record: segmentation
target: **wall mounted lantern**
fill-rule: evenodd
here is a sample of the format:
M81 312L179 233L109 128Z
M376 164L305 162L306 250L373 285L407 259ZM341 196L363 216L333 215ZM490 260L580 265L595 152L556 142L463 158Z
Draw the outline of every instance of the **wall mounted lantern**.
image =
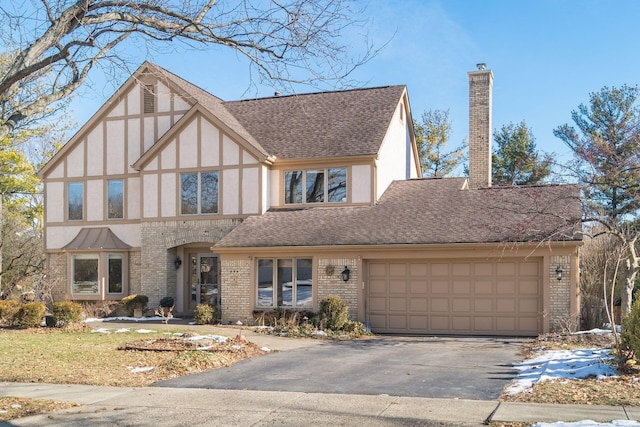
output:
M556 273L556 277L558 281L562 280L563 276L563 271L564 271L560 264L558 265L555 271Z
M343 281L347 282L349 280L350 276L350 271L348 267L346 265L345 267L341 274L342 276Z
M177 271L180 267L182 263L182 261L179 256L175 258L174 264L175 268Z

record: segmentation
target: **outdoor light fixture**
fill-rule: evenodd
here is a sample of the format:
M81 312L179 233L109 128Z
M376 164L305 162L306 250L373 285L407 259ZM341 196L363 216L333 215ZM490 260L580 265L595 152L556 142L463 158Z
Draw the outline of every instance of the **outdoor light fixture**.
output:
M182 261L179 256L175 259L174 264L176 270L179 269L182 263Z
M558 281L562 280L563 276L563 267L562 269L561 265L558 265L555 271L557 276L556 277Z
M346 265L345 267L341 274L342 276L343 281L347 282L349 280L350 276L350 271L348 267Z

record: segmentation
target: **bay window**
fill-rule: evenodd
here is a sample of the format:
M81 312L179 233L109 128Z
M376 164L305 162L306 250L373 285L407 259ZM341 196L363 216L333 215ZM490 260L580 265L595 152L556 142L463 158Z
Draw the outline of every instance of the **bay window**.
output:
M313 296L312 282L312 259L304 258L281 258L279 259L259 259L257 266L257 307L264 308L274 308L278 307L289 308L311 308Z
M284 172L284 200L285 204L324 203L343 203L347 201L347 173L346 168L328 168L324 169L296 170Z
M105 297L122 298L127 290L126 287L126 253L102 252L94 253L77 253L71 255L71 292L75 298L84 299L104 299Z

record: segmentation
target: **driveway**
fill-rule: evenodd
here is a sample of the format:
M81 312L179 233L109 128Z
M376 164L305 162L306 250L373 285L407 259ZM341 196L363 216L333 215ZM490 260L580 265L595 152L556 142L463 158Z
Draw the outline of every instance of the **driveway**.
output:
M504 388L515 375L512 365L521 359L516 355L523 340L516 338L422 337L381 336L363 340L330 342L274 353L264 356L242 361L230 367L164 381L152 385L162 387L196 388L324 393L378 395L385 394L395 396L489 400L497 399Z

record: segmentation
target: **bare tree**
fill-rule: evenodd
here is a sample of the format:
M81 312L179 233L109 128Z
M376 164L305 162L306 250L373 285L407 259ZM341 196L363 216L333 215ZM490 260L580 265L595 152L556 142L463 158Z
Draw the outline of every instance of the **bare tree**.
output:
M359 11L353 10L352 0L268 0L257 2L250 1L216 0L33 0L0 5L0 14L4 21L0 31L0 38L7 51L15 55L15 60L0 76L0 103L6 107L0 121L0 139L6 136L30 118L43 114L57 102L66 98L84 83L91 68L105 60L127 62L116 48L128 41L141 40L148 43L186 42L190 47L217 45L231 48L248 59L261 78L277 82L315 82L344 79L355 68L375 54L367 42L361 57L353 58L343 35L350 27L358 24ZM45 91L32 90L35 85L46 87Z

